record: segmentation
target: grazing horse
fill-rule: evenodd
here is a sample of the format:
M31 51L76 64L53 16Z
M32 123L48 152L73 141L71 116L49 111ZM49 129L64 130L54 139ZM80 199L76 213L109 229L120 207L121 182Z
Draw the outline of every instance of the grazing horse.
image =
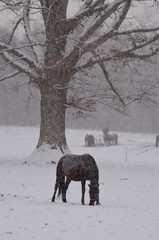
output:
M95 146L95 139L93 135L88 135L88 133L85 137L85 146L87 147L91 147Z
M156 135L156 147L158 147L159 139L159 135Z
M113 144L116 145L118 144L118 135L114 133L115 134L104 134L104 143L108 144L106 145L109 146Z
M65 155L59 160L56 171L56 181L54 189L54 193L52 199L52 203L53 201L54 203L57 190L58 188L58 195L59 197L62 193L62 198L63 202L67 202L66 197L66 192L71 181L81 181L82 189L82 196L81 201L84 206L85 185L86 181L86 180L90 180L89 189L90 202L89 205L94 205L96 201L97 205L101 204L99 202L99 173L97 165L94 159L91 155L87 154L79 155L68 154L66 155ZM66 180L65 182L65 178L66 176Z

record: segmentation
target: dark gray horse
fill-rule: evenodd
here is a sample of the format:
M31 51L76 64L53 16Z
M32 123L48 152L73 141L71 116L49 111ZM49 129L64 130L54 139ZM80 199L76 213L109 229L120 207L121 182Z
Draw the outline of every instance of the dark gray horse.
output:
M94 205L96 201L96 204L100 204L99 201L99 173L97 165L93 157L89 154L77 155L69 154L71 155L66 155L61 158L58 163L56 171L56 180L53 197L52 198L52 203L53 201L54 203L57 190L58 188L58 195L59 197L62 193L62 198L63 202L66 202L66 192L71 181L81 181L82 187L82 197L81 201L84 206L85 185L86 181L86 180L90 180L89 191L90 198L90 202L89 205ZM66 180L65 182L65 178L66 176Z
M112 134L107 133L109 132L109 128L105 128L104 127L103 132L104 143L108 146L113 145L111 144L117 145L118 143L118 135L114 133Z
M156 135L156 147L158 147L159 141L159 135Z
M104 134L104 143L108 146L113 145L111 144L117 145L118 143L118 135L114 133L115 134Z
M91 147L95 146L95 139L93 135L88 135L88 133L85 137L85 146L87 147Z

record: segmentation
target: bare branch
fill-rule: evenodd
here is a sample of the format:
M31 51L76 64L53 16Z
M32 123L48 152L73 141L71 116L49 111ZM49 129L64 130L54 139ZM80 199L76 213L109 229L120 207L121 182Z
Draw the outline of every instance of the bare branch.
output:
M89 28L87 24L85 25L87 26L85 26L83 31L80 36L80 40L84 42L97 30L106 19L110 17L110 15L116 11L121 4L124 4L122 3L126 1L124 0L115 0L117 1L113 1L113 3L112 3L103 11L95 18L90 19L89 23L88 21L89 26Z
M37 73L25 64L25 65L20 62L16 61L14 61L14 58L10 56L7 52L1 52L1 55L3 59L7 62L10 62L10 64L13 68L17 69L20 72L24 73L30 77L34 79L38 78L37 77Z
M23 0L23 16L24 26L26 34L27 37L30 44L36 43L36 40L33 35L31 29L30 25L30 21L29 17L30 9L31 0ZM35 45L31 45L32 47L33 52L36 60L38 62L40 62L39 55L39 49L38 45L37 48Z
M98 63L102 70L106 80L108 83L111 89L115 94L116 95L123 106L125 110L126 105L123 99L119 93L114 86L109 77L108 71L107 71L105 66L104 63L102 63L101 61Z
M151 95L155 96L154 95L154 94L153 90L157 88L158 88L159 82L159 81L157 81L150 86L145 89L142 89L139 93L134 96L135 95L129 96L128 97L126 105L127 106L133 103L134 102L143 102L141 101L145 98L144 97L146 98ZM150 92L152 91L153 93ZM150 99L149 100L150 102Z
M114 31L118 30L118 29L121 25L123 21L124 21L129 10L132 2L132 0L127 0L123 5L122 9L120 9L120 10L117 17L111 27L112 30L113 28L113 31L116 30Z
M41 7L42 11L42 13L44 21L45 27L46 25L49 11L49 7L48 2L47 0L40 0L41 5L42 9Z
M96 57L94 58L98 59L98 64L100 67L106 80L109 85L111 89L115 94L116 95L123 106L125 109L125 105L126 106L124 101L120 94L119 93L116 89L112 82L111 82L108 71L107 71L105 66L103 62L102 62L100 58L96 53L95 51L92 51L92 54Z
M94 2L92 1L90 1L89 4L86 2L79 11L73 18L69 19L64 19L63 21L67 22L67 23L69 26L67 34L71 31L72 31L76 28L78 24L80 24L82 20L87 18L88 20L92 15L97 14L99 15L101 12L101 11L105 10L108 6L107 4L104 4L103 0L98 0Z
M159 40L159 34L157 34L154 36L149 40L142 43L133 45L134 46L128 49L123 51L117 50L114 53L114 55L112 51L112 55L104 57L104 56L99 58L101 59L97 59L93 60L91 57L86 64L80 66L73 69L72 70L73 74L74 74L79 71L82 70L93 67L95 64L99 64L101 62L99 61L105 62L112 61L110 60L116 59L116 60L124 58L137 59L137 58L141 60L145 60L145 59L153 56L157 54L159 50L158 50L157 46L154 50L150 50L152 51L146 54L135 54L134 52L137 50L143 49L144 47L148 46L153 43Z
M90 50L94 49L104 42L110 38L110 35L113 36L112 32L116 31L122 23L123 22L128 11L130 7L132 0L126 0L128 1L122 0L118 0L111 3L113 4L108 5L104 5L104 10L97 14L93 14L90 19L86 22L86 26L83 27L83 30L79 37L79 42L77 41L73 50L71 51L77 52L77 49L79 49L79 54L80 56L87 52L92 51ZM90 43L85 43L102 24L107 18L117 10L119 6L122 6L118 17L104 36L99 37L98 39L94 40ZM70 58L72 58L73 54L71 52L70 54Z
M39 66L31 57L26 54L25 54L21 51L15 48L13 48L1 42L0 43L0 55L1 55L5 52L7 52L13 54L15 56L20 58L27 64L32 68L39 68Z
M1 2L11 9L11 8L15 8L20 6L24 3L22 1L16 0L1 0Z
M95 40L92 41L85 44L84 45L81 49L81 53L82 55L86 53L87 52L91 51L91 50L96 48L103 44L104 43L108 40L116 36L116 37L123 36L129 36L136 33L142 34L141 33L145 34L146 33L157 33L158 30L159 32L159 27L155 28L153 28L139 29L141 28L135 29L119 32L112 32L106 33L101 36Z
M139 54L136 54L132 53L128 54L128 56L126 57L135 59L146 60L148 58L155 56L158 52L159 54L159 48L155 49L154 51L150 51L152 52L148 54L141 54L143 55Z
M159 7L159 1L158 0L154 0L157 7L158 5Z
M16 71L11 74L9 74L1 78L0 79L1 82L7 79L12 78L19 74L20 72L21 71Z
M1 1L2 5L1 11L5 11L7 9L14 13L15 14L17 14L18 10L19 12L23 5L23 2L22 1L14 0L1 0L0 3Z
M20 18L15 25L13 29L12 33L8 42L8 44L9 46L11 42L15 32L18 27L18 26L23 19L24 18Z

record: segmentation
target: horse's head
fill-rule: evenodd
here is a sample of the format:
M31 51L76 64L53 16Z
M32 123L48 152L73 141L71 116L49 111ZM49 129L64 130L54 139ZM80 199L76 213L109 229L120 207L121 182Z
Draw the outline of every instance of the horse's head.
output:
M95 206L94 205L96 201L97 206L98 205L100 204L99 201L99 184L98 183L96 184L92 184L88 185L90 189L89 188L90 201L89 205Z
M104 128L103 131L104 134L108 134L109 130L109 128Z

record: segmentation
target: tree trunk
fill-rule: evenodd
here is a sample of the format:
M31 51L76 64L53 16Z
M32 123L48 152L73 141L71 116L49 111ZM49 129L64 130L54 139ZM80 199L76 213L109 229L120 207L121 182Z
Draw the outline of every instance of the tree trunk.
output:
M66 99L67 89L65 88L61 88L56 84L52 84L51 85L49 81L41 81L40 87L41 97L41 118L40 133L39 140L37 145L37 149L44 145L49 145L51 149L56 149L60 148L62 152L63 153L64 153L66 148L67 150L68 148L65 135L65 119L66 103Z
M38 143L36 148L39 148L44 145L49 145L51 149L61 149L62 153L66 153L68 148L65 135L65 121L66 101L67 89L71 76L72 62L68 61L68 59L63 58L62 52L64 51L66 43L66 38L65 34L66 30L66 25L64 19L66 19L66 14L67 10L68 0L64 1L60 0L51 5L52 0L48 2L50 8L48 21L46 25L46 50L44 58L44 66L40 74L42 77L40 81L38 81L41 94L41 118L40 135Z

